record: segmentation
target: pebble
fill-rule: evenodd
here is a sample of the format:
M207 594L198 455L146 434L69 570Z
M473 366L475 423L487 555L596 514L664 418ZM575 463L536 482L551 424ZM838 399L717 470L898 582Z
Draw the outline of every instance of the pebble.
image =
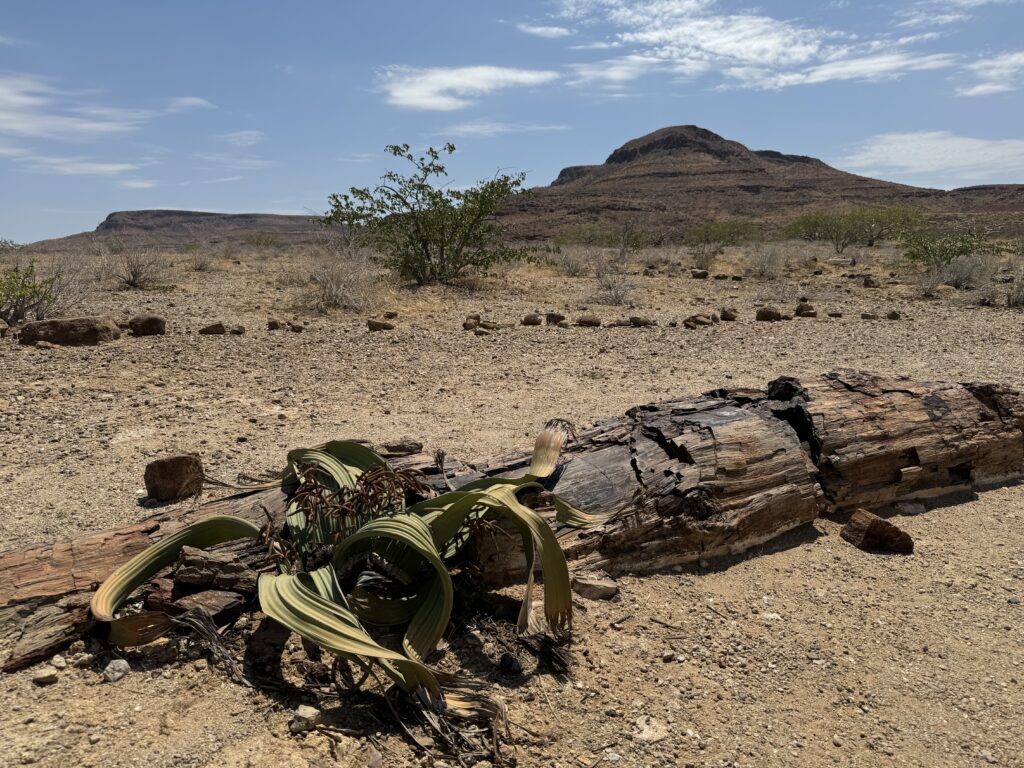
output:
M129 674L131 670L128 662L122 659L115 659L107 664L102 673L102 677L105 682L117 682Z

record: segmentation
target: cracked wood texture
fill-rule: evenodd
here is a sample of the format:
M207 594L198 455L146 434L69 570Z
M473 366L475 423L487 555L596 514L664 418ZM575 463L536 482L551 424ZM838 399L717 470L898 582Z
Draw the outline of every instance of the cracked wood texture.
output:
M905 499L939 499L1019 477L1024 469L1024 398L1014 390L995 384L924 383L851 371L838 371L808 380L778 379L763 390L720 390L705 396L639 407L585 431L566 451L563 463L546 485L586 513L616 512L606 523L586 530L562 529L557 535L574 567L603 569L613 574L651 571L712 556L737 553L812 521L818 514L863 507L877 511ZM0 642L13 649L2 667L11 671L47 657L89 629L88 598L97 585L118 566L150 544L200 518L215 514L234 514L259 523L270 517L280 525L287 498L281 489L229 497L200 506L167 508L132 526L83 536L72 541L0 553ZM518 454L472 468L448 458L444 478L429 455L387 458L393 466L420 469L436 492L487 475L523 474L530 456ZM503 583L523 577L524 562L515 537L491 533L477 538L477 558L487 581ZM228 547L254 567L266 566L259 545L238 542Z

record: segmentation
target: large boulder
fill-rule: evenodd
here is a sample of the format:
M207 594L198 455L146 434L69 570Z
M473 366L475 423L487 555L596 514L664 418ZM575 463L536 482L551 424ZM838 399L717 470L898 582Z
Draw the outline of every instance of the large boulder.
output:
M91 316L92 317L64 318L37 321L26 323L20 330L19 342L26 345L41 342L70 346L95 345L105 341L110 341L120 338L121 330L115 320L109 317Z
M161 501L169 501L197 494L202 490L204 472L201 460L196 454L182 454L152 461L145 467L144 478L146 492L150 498Z
M162 317L152 314L141 314L133 317L129 320L129 327L133 335L139 337L143 336L162 335L166 334L166 320Z

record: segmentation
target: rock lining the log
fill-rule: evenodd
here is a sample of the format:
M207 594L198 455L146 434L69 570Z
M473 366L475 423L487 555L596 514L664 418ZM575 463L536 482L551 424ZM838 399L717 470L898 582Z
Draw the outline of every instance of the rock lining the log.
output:
M771 382L765 390L719 390L704 396L638 407L584 431L565 453L564 462L546 485L587 513L617 512L606 524L585 530L562 529L557 533L569 559L579 566L615 574L647 572L714 556L738 553L810 522L820 514L845 513L860 506L876 512L910 500L936 502L1021 477L1024 467L1024 396L1002 385L930 383L842 370L804 381L785 377ZM0 553L0 635L14 647L2 667L8 672L52 655L91 627L87 604L92 592L116 567L158 540L205 516L224 513L280 526L288 497L280 488L228 497L201 506L163 510L130 527L86 535L72 541ZM391 467L422 470L431 489L439 492L483 476L520 475L530 457L521 453L473 468L446 457L443 474L432 456L418 454L388 458ZM479 564L488 582L503 583L523 577L524 562L513 537L490 535L477 540ZM255 570L270 567L262 548L251 542L236 542L221 548Z

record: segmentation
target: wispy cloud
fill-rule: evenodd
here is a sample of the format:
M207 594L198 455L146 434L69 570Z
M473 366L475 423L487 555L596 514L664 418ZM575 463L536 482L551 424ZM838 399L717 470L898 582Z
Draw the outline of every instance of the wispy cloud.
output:
M516 25L518 30L523 33L539 37L551 39L563 38L572 34L571 30L565 27L550 25L533 25L526 23L520 23Z
M200 160L234 170L261 170L272 166L273 162L263 158L212 152L198 153L194 156Z
M570 126L559 124L544 124L512 123L483 120L477 120L449 126L440 134L454 138L465 137L475 138L480 137L490 137L503 134L527 132L561 131L569 130Z
M355 152L338 158L339 162L352 163L366 163L379 156L378 153L364 152Z
M947 131L888 133L871 137L837 163L843 167L881 176L895 174L941 176L961 182L979 182L1017 179L1024 170L1024 139L984 139L957 135Z
M197 109L216 109L215 105L203 98L192 96L178 97L171 99L167 106L166 111L173 113L182 112Z
M257 130L243 130L224 134L220 137L235 147L245 147L254 146L262 142L265 137L264 132Z
M382 85L388 96L388 102L396 106L414 109L444 111L457 110L471 105L476 98L505 88L542 85L558 79L559 74L555 71L522 69L482 65L450 68L413 68L401 66L387 67L381 74Z
M27 74L0 74L0 134L34 138L76 140L135 131L152 117L152 113L144 110L134 110L84 103L75 95L59 90L49 79Z
M128 179L119 182L119 186L128 189L150 189L159 186L157 181L146 179Z
M980 96L1012 91L1018 89L1024 81L1024 52L1012 52L986 59L982 59L969 65L965 69L981 81L972 86L959 89L958 94L965 96Z
M25 168L39 172L58 175L71 176L85 175L90 176L114 176L124 173L139 170L139 166L131 163L107 162L96 161L88 157L68 157L31 155L23 158L22 162Z
M20 157L29 154L28 150L12 145L0 144L0 157Z
M242 180L245 176L239 175L230 176L208 179L197 182L203 184L216 184L227 183Z
M573 85L621 85L648 73L663 72L690 77L716 72L739 87L769 89L839 80L877 80L899 76L907 72L937 69L955 65L956 59L952 54L915 52L912 47L936 38L938 33L930 32L899 37L892 35L859 36L839 30L815 26L754 11L732 12L723 10L717 0L562 0L562 16L580 24L598 25L613 30L611 40L627 49L628 53L617 58L571 65L577 76Z

